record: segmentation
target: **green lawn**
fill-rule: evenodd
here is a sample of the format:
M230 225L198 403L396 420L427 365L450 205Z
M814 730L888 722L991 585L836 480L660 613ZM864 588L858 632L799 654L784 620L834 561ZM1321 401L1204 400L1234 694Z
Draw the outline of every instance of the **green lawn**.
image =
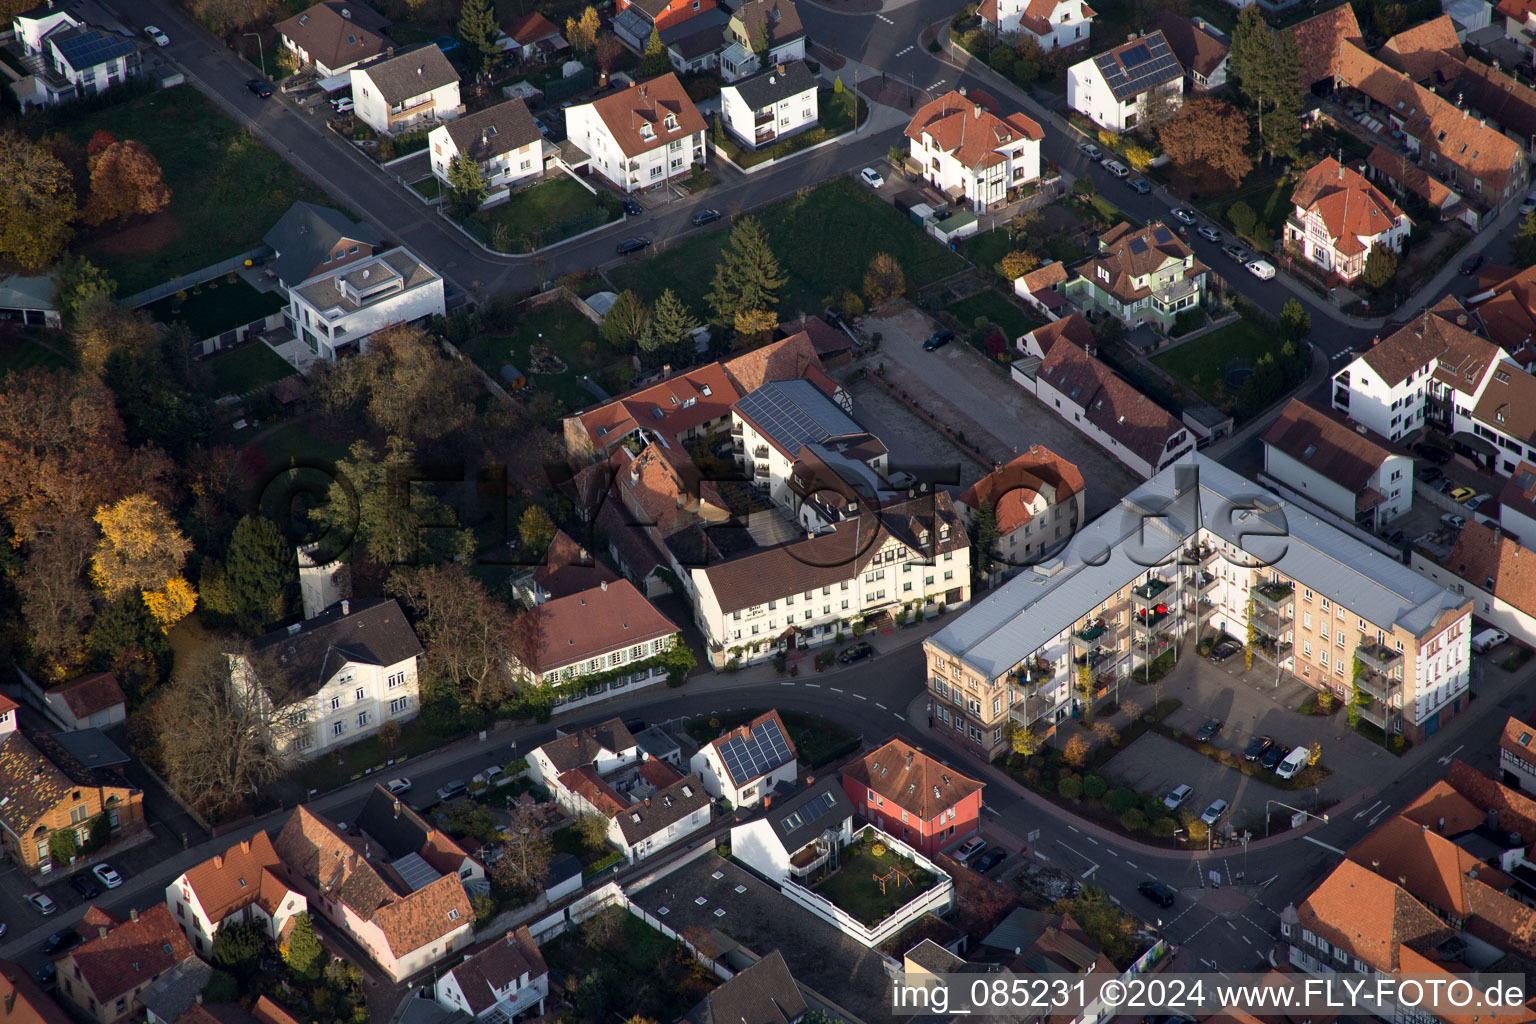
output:
M293 460L328 463L333 463L347 456L347 445L339 441L315 435L306 422L294 422L279 428L259 442L258 446L265 458L268 467L288 467Z
M48 368L72 366L71 360L55 351L68 344L62 335L55 335L52 349L46 347L33 337L29 336L35 329L22 329L14 332L8 331L0 334L0 379L13 370L20 372L39 366Z
M297 770L297 776L307 793L311 790L325 792L366 776L377 776L378 782L409 773L407 766L399 763L403 759L427 753L441 746L442 740L426 729L408 725L403 729L399 746L387 751L376 735L364 738L334 751L302 763ZM391 760L397 761L395 765L385 764Z
M194 89L179 88L159 91L101 109L67 125L66 134L82 147L99 128L121 139L143 141L159 162L172 195L169 209L123 231L97 230L76 247L118 281L120 295L129 295L252 248L294 201L327 202L323 194L270 149L256 141Z
M835 92L827 87L818 91L818 126L801 132L773 145L753 150L743 147L729 132L720 137L718 143L732 162L743 168L755 166L771 159L779 159L853 130L855 124L853 110L855 98L851 91ZM861 97L857 99L861 121L867 114L867 106Z
M584 843L574 826L567 826L554 832L551 836L553 849L556 854L568 853L578 858L585 868L608 856L613 850L608 846L594 851Z
M569 411L595 403L597 397L582 384L582 375L596 375L617 357L601 336L596 326L565 302L557 302L524 314L512 334L475 337L465 343L462 350L499 383L501 367L509 363L521 370L536 391L550 394L563 402ZM540 374L531 372L530 348L536 344L547 345L566 365L565 373ZM587 352L595 357L595 365L589 362Z
M960 241L958 245L960 253L981 269L990 271L1013 247L1009 239L1007 231L999 228L973 235Z
M1222 399L1231 397L1223 381L1224 370L1233 365L1253 366L1265 353L1274 353L1278 359L1282 340L1245 318L1152 357L1154 364L1199 394L1206 401L1220 406Z
M470 231L493 248L507 252L528 252L582 233L622 217L622 209L616 197L607 192L592 193L574 179L561 175L542 182L515 194L506 202L471 215L464 224Z
M780 292L779 315L781 322L803 313L820 312L823 297L849 289L859 291L870 260L880 251L893 255L904 269L909 290L917 288L964 269L964 261L851 178L842 178L755 211L789 280ZM609 273L617 289L632 289L651 302L668 286L700 315L707 311L703 301L730 229L693 236L653 257L633 261Z
M434 199L442 194L441 182L434 175L409 184L411 189L426 199Z
M189 290L185 302L172 295L144 307L157 320L164 324L185 323L196 340L202 340L253 322L281 309L285 303L281 293L259 291L237 276L233 284L224 279L215 279Z
M639 1015L654 1020L677 1021L714 988L719 981L711 972L699 970L691 955L680 954L682 947L623 908L613 906L600 912L619 923L612 933L597 932L590 923L568 930L543 944L541 951L552 971L579 982L585 1014L570 1015L570 1019L581 1022L623 1020Z
M237 348L211 356L206 363L212 375L215 396L239 395L295 374L296 370L266 345L258 341L250 341Z
M1018 337L1042 325L1043 321L1033 316L998 292L988 289L966 299L957 302L948 307L948 312L957 317L963 327L971 327L977 317L984 316L991 322L1002 328L1011 345Z
M911 860L887 848L877 858L872 849L861 844L848 847L843 854L839 868L816 886L815 890L868 926L878 924L893 912L933 886L937 880L935 876L920 868ZM893 870L900 871L906 878L892 877ZM884 892L876 876L885 877Z

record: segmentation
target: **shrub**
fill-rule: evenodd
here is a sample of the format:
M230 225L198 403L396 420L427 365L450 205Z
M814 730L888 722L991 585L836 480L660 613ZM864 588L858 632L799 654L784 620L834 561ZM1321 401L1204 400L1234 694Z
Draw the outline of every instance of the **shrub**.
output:
M1239 200L1228 209L1228 219L1232 226L1239 234L1250 235L1254 230L1257 220L1256 215L1253 210L1246 202Z
M1146 815L1138 809L1133 808L1120 816L1120 823L1123 829L1129 832L1139 832L1147 826L1148 821Z
M1108 789L1108 783L1100 776L1091 774L1083 778L1083 788L1084 794L1093 799L1098 800L1104 796Z
M1173 836L1178 828L1178 822L1172 817L1164 816L1154 819L1149 830L1153 835L1162 838L1169 838Z
M1083 788L1082 782L1076 775L1068 775L1061 778L1057 784L1057 793L1065 799L1076 799L1082 794Z
M1107 808L1113 813L1121 815L1137 807L1140 802L1139 796L1135 791L1125 788L1118 788L1108 793L1105 802Z

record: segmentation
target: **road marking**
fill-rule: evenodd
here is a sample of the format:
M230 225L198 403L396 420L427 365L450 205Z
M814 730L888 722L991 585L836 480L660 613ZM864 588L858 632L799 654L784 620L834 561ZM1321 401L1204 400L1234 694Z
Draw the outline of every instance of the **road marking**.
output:
M1236 932L1238 931L1235 924L1229 919L1225 921L1229 928Z
M828 687L833 692L842 694L844 691L838 688L833 687Z
M1342 856L1347 852L1334 846L1321 841L1311 835L1300 837L1305 840Z
M896 717L902 721L906 721L905 717L899 713L893 713L894 717Z
M1391 810L1390 805L1386 805L1373 817L1372 817L1368 823L1369 827L1374 828L1378 820Z
M879 702L875 702L875 706L883 710L888 710L884 705Z
M1069 824L1067 827L1074 832L1081 832L1076 827Z
M1243 941L1251 947L1249 948L1254 948L1253 943L1249 940L1247 936L1242 936Z
M894 24L894 21L883 14L877 14L876 17L881 20L888 24Z
M790 681L784 681L779 684L782 686L792 686L796 684Z
M1127 866L1134 870L1139 870L1138 866L1132 862L1126 861Z
M893 56L898 58L903 56L911 51L915 48L914 45L909 45L895 54Z
M1365 808L1357 812L1354 816L1354 820L1357 820L1368 815L1376 808L1381 805L1385 801L1377 800L1372 804Z
M821 688L819 684L807 683L802 685L804 685L810 688Z
M1121 905L1121 901L1117 898L1111 894L1107 896L1114 905L1119 906Z
M1464 746L1464 744L1459 746L1446 755L1438 759L1438 764L1447 765L1453 760L1455 756Z
M855 693L853 695L858 699L867 700L867 697L861 694Z
M1084 836L1085 840L1090 843L1094 845L1099 845L1096 840L1089 836Z
M1094 864L1085 871L1079 877L1086 880L1095 872L1096 872L1099 866L1098 864Z
M1035 850L1035 854L1039 859L1048 863L1051 862L1051 858L1045 854Z

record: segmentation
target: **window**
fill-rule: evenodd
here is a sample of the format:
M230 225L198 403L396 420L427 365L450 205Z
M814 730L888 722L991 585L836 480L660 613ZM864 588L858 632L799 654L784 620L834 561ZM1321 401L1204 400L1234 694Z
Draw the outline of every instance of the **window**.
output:
M387 682L389 688L393 689L405 684L406 676L404 672L389 675Z
M356 255L360 248L356 245L352 245L348 251L348 255Z
M634 645L630 650L630 657L632 661L642 660L645 656L645 644Z
M365 711L358 714L357 717L357 723L359 728L365 728L369 723L369 713Z
M389 706L390 714L397 714L405 710L409 707L410 701L410 697L402 697L391 701Z
M330 702L330 706L331 710L336 710L340 708L341 699L339 695L333 696Z
M363 687L358 687L355 691L355 699L358 701L364 700L366 695L366 689Z
M345 722L339 721L332 724L332 733L333 737L343 736L346 730Z

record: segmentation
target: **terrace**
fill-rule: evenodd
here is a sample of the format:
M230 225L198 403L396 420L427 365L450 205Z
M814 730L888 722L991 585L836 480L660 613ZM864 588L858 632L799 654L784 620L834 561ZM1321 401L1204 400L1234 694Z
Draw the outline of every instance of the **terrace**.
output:
M1139 609L1133 613L1132 620L1135 631L1140 637L1164 626L1169 620L1172 612L1168 605L1160 603L1145 609Z
M1201 570L1187 575L1186 579L1189 585L1194 588L1196 592L1203 595L1215 587L1220 578L1206 570Z
M1103 617L1091 622L1088 626L1072 634L1071 641L1074 649L1084 652L1089 652L1100 646L1105 642L1112 642L1115 638L1112 628Z
M1279 641L1290 640L1293 632L1294 623L1288 612L1282 612L1271 609L1256 607L1251 617L1254 626L1263 635Z
M897 852L883 835L872 829L864 831L865 840L851 845L843 851L839 864L811 887L814 891L867 927L873 927L938 884L942 876L921 867L912 859Z
M1253 585L1250 591L1251 597L1258 606L1289 615L1294 596L1294 586L1289 583L1277 581L1267 581Z
M1356 648L1355 655L1367 668L1383 675L1390 676L1403 662L1403 652L1387 647L1383 644L1374 642L1368 643L1363 642Z
M1171 582L1159 578L1153 578L1134 588L1132 592L1132 598L1136 608L1143 609L1153 607L1163 593L1171 587Z

